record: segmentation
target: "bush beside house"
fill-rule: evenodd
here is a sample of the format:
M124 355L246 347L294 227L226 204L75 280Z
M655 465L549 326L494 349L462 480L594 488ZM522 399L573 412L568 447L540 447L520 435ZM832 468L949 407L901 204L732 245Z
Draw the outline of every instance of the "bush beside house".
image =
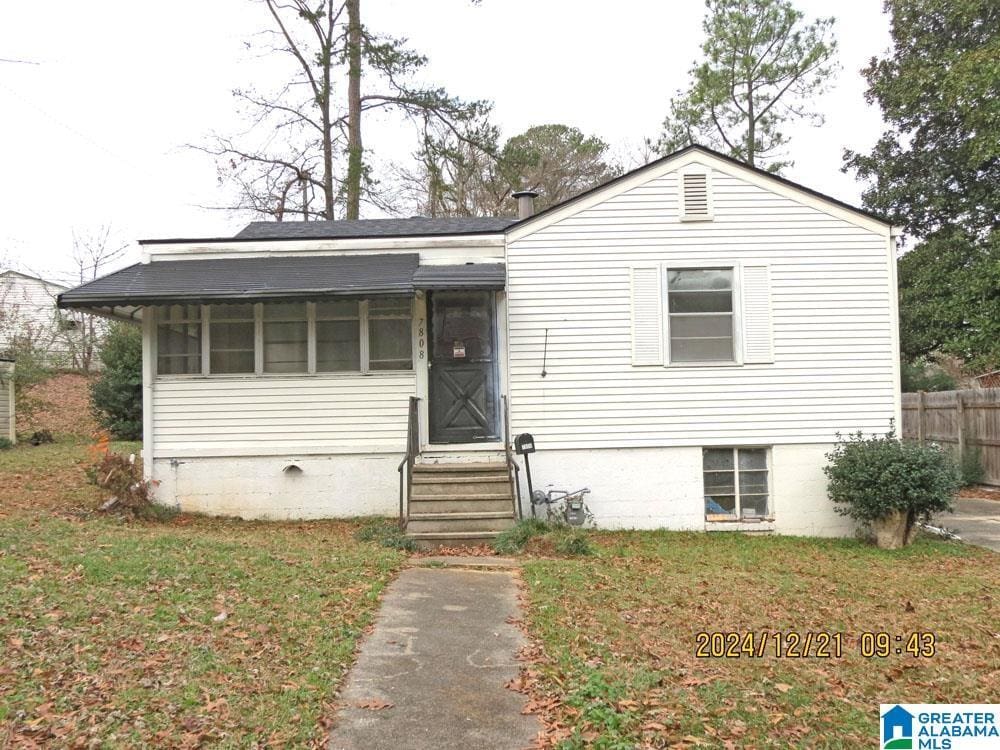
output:
M929 520L932 514L951 510L953 497L960 485L959 472L950 455L939 446L900 441L894 433L866 436L859 432L839 441L828 457L830 464L823 469L829 479L828 490L839 514L850 517L873 530L878 547L894 550L911 542L917 520Z
M115 323L110 328L102 343L99 355L103 368L99 378L91 385L91 395L94 412L101 426L110 431L115 438L122 440L138 440L142 438L142 340L140 331L137 327L123 323Z

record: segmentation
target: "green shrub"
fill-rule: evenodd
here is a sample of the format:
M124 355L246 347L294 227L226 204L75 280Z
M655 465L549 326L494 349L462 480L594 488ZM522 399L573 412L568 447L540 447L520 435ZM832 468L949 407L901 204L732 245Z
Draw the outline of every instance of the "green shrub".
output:
M511 554L520 552L531 538L543 535L548 532L550 528L548 524L540 519L527 518L520 521L512 527L500 533L493 541L493 549L498 554Z
M588 537L585 532L577 528L569 529L557 534L555 544L555 549L557 553L570 556L588 556L594 554L595 550Z
M901 388L903 392L911 393L920 391L933 392L956 390L958 386L957 380L942 369L937 364L922 359L912 362L901 362Z
M966 446L965 450L962 455L959 468L962 486L973 486L981 483L985 475L985 469L982 462L982 453L979 446Z
M138 440L142 438L142 342L141 333L137 327L123 323L114 323L102 341L99 356L104 367L99 378L91 385L91 399L95 414L101 426L110 431L115 438L122 440Z
M14 444L9 438L4 437L0 437L0 450L5 450L13 448Z
M359 541L375 542L384 547L410 552L416 551L417 546L415 541L400 530L396 521L383 518L368 520L355 532L355 538Z
M866 525L900 511L908 514L908 529L918 520L928 520L933 513L951 510L952 497L959 487L959 473L950 455L938 446L900 441L892 430L884 436L872 435L866 438L860 431L843 440L840 435L833 452L826 454L830 464L823 469L829 479L828 491L838 513L852 518Z

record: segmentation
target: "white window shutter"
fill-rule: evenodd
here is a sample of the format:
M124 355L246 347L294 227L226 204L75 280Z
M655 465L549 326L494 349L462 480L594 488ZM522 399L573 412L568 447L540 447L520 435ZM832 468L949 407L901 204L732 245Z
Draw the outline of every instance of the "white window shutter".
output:
M663 309L661 283L661 270L659 266L647 266L631 268L632 318L632 365L663 365Z
M774 361L773 346L771 299L769 269L767 265L743 266L742 279L744 362L749 364L756 363L770 363Z

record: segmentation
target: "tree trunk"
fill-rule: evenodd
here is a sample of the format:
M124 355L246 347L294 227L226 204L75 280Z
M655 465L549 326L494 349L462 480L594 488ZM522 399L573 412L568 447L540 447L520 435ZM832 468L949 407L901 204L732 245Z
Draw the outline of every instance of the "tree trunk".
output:
M349 73L348 88L348 164L346 186L346 219L359 219L361 186L363 165L363 149L361 137L361 39L360 0L347 0L346 5L348 13L348 57Z
M755 167L755 119L753 99L753 85L748 80L747 87L747 95L748 99L747 106L747 113L748 125L746 149L746 158L748 166Z
M907 511L894 511L893 512L873 522L872 525L875 535L876 544L879 548L892 550L901 548L909 542L910 532L910 517Z

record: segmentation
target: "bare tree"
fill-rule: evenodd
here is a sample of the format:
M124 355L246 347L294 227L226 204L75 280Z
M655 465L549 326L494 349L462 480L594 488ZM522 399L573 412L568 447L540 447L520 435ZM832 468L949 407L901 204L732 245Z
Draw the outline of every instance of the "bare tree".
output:
M373 111L391 112L420 124L429 118L464 139L472 131L462 126L486 115L490 106L482 101L467 102L449 95L443 89L418 85L414 80L428 59L406 47L406 40L376 34L363 24L359 0L259 0L269 14L271 27L262 32L263 53L285 57L293 64L293 75L277 92L262 93L252 88L233 91L242 112L249 118L249 128L237 136L213 136L209 144L195 147L214 156L221 181L236 188L237 200L227 208L246 210L280 220L293 213L306 218L359 218L362 201L383 209L391 209L379 194L362 138L364 117ZM343 101L336 96L341 89L347 92Z

